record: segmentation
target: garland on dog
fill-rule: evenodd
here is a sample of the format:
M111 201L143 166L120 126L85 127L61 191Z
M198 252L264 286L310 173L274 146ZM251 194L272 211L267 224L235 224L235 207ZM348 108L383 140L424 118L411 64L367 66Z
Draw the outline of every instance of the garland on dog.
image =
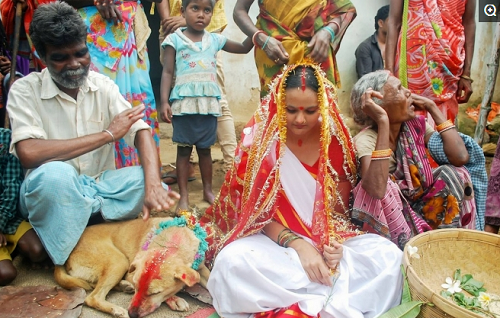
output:
M171 220L164 221L159 224L157 229L153 228L151 232L148 235L145 242L142 247L142 250L147 250L151 242L164 230L174 226L180 227L184 227L186 226L193 231L195 235L200 241L198 249L191 267L195 270L198 270L199 266L203 261L205 257L205 253L208 248L208 244L206 240L207 236L206 232L195 220L190 218L189 223L184 216L176 217Z

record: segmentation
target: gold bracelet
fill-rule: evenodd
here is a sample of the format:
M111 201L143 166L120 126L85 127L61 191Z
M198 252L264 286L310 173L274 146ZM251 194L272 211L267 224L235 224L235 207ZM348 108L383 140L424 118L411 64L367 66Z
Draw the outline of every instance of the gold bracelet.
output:
M373 158L372 156L371 160L383 160L390 159L390 156L387 156L383 157L377 157Z
M461 75L460 78L462 78L471 82L472 84L474 82L470 77L465 75Z
M438 132L440 135L446 131L450 130L456 127L457 126L453 125L451 126L450 126L441 130Z
M436 126L436 129L438 133L445 129L449 127L454 126L453 122L449 119L448 120Z
M392 154L392 150L390 149L386 149L384 150L376 150L372 151L372 159L377 158L389 158Z

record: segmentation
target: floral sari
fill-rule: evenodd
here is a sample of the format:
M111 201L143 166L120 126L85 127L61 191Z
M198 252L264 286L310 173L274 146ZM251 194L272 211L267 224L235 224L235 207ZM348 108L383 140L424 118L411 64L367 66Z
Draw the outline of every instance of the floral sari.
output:
M145 108L143 120L151 127L153 138L159 153L159 124L157 118L156 104L149 74L149 59L146 44L150 31L142 5L134 1L116 2L117 9L122 13L123 22L116 25L103 19L95 6L84 7L78 10L88 28L87 44L91 55L91 69L112 79L118 85L121 95L134 107L144 103ZM139 157L134 145L129 145L122 139L115 143L115 158L116 168L139 165Z
M335 17L341 17L340 30L331 44L327 60L321 64L321 68L326 74L328 80L340 88L340 78L336 63L335 55L339 48L341 41L346 30L356 15L355 7L347 0L284 0L280 1L268 0L258 0L260 11L256 24L257 28L280 41L290 56L289 64L295 64L304 59L308 52L307 45L315 33ZM276 75L281 72L282 66L269 59L265 52L260 47L255 47L255 59L261 86L261 98L268 94L268 86Z
M488 184L486 203L485 222L486 224L496 226L500 226L500 143L498 143L495 154L493 160L491 164L490 172L490 176Z
M225 246L234 240L260 232L264 226L273 220L277 215L281 186L279 181L282 158L285 153L286 127L286 118L285 107L279 105L284 102L284 88L282 79L277 77L273 93L263 100L261 105L243 131L240 145L238 146L233 167L227 174L220 191L212 206L207 209L200 222L212 224L211 232L213 237L206 255L207 265L211 266L215 255ZM321 134L322 140L316 178L316 192L314 196L314 208L311 227L305 235L311 239L319 250L333 239L342 242L347 238L355 235L351 226L346 220L347 206L342 209L337 208L340 198L337 188L340 174L354 186L356 173L356 160L350 135L340 116L336 101L335 89L320 73L319 67L314 66L320 86L319 96L325 96L319 101L322 117L329 120L322 120ZM284 77L293 70L293 66L284 71ZM334 167L332 161L341 163ZM333 213L323 213L330 210ZM336 168L342 170L337 172Z
M458 113L458 103L456 99L459 78L462 73L465 57L465 35L462 23L462 17L465 11L466 0L404 0L405 9L403 13L402 28L397 48L396 67L396 72L404 85L414 93L432 99L438 106L443 114L453 121Z
M379 234L390 239L402 249L410 238L425 231L440 228L459 227L471 229L475 229L476 208L471 179L469 173L465 167L457 167L450 165L442 165L432 170L430 165L425 146L425 118L421 116L417 117L403 124L401 130L395 156L396 156L397 166L393 174L388 178L386 194L382 199L375 199L366 192L359 183L354 190L354 203L352 217L363 224L365 230Z

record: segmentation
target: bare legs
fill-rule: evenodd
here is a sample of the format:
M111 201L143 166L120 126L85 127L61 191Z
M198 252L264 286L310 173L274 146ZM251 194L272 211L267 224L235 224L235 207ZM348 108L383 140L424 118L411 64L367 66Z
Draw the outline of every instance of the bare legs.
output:
M192 147L182 146L177 146L177 153L176 165L177 173L177 180L179 188L180 199L177 206L176 211L189 209L188 182L190 163L190 156L192 151ZM203 186L203 196L204 200L211 204L214 202L214 195L212 189L212 160L210 148L200 149L196 148L199 159L199 164Z

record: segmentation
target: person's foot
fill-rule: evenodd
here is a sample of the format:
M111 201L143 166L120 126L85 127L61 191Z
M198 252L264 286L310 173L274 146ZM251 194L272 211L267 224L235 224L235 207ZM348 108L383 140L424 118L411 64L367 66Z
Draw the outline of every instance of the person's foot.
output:
M203 198L203 200L207 202L211 205L214 203L214 199L215 199L214 195L212 191L204 191Z
M31 262L31 269L36 270L41 269L48 270L52 270L54 269L54 265L50 257L47 257L46 259L40 262ZM28 261L30 260L25 259Z
M183 199L182 196L180 200L179 199L175 212L176 210L176 214L179 215L179 212L182 211L189 211L189 203L187 199Z
M173 170L167 172L162 175L162 181L166 184L173 184L177 183L177 175L175 167ZM195 173L194 165L192 162L189 166L189 168L188 181L192 181L196 180Z

